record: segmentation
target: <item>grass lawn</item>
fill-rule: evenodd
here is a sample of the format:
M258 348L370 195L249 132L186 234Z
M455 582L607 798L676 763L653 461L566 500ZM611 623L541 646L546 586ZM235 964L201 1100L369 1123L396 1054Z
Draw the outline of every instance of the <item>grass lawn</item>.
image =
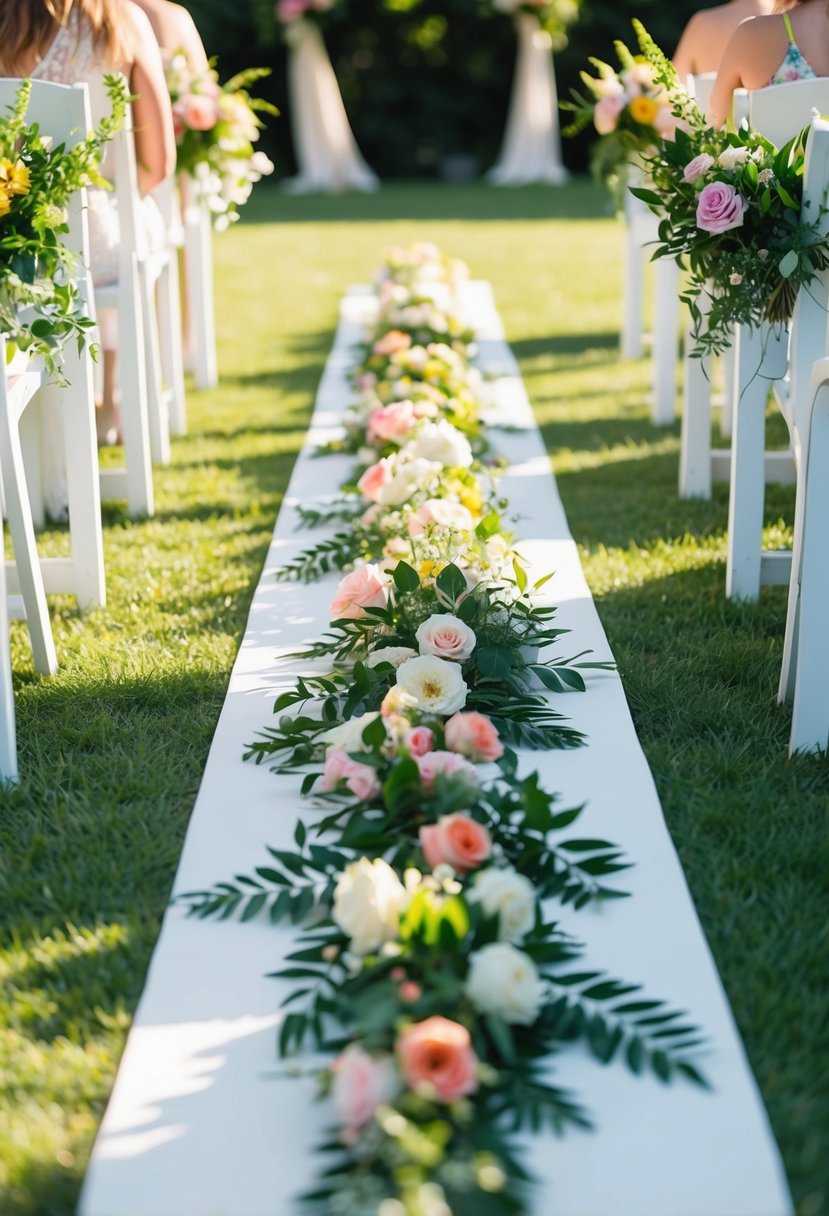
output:
M468 261L475 276L490 279L542 426L571 523L686 872L785 1158L800 1216L829 1216L829 920L829 768L825 760L786 761L788 713L774 705L785 615L784 589L766 589L759 606L733 606L724 600L726 490L719 486L710 504L677 501L678 426L659 431L647 421L648 364L618 362L622 230L592 187L581 182L561 190L390 185L371 198L289 198L269 185L258 187L242 224L216 240L221 386L189 397L190 435L174 444L173 464L156 472L158 511L153 521L130 522L117 505L105 507L108 606L81 617L68 597L53 600L53 624L61 669L54 680L35 681L24 626L12 627L22 786L0 795L0 1214L7 1216L69 1216L142 984L252 593L335 325L338 298L347 284L367 278L384 243L427 238ZM777 488L768 495L767 544L788 539L793 493ZM44 550L60 553L66 534L58 529L43 536Z

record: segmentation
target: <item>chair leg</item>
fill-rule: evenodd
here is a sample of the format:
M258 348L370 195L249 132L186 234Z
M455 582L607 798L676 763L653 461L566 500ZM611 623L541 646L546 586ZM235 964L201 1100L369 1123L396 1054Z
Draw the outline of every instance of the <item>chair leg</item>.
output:
M155 295L156 283L150 280L145 268L141 267L139 273L144 343L151 459L156 463L165 464L170 462L169 427L167 400L162 381L162 367L159 322Z
M690 357L690 331L686 337L686 352L684 356L684 397L681 422L680 457L679 468L679 497L683 499L710 499L712 491L711 434L711 384L702 360Z
M214 310L212 251L212 235L209 218L203 207L194 205L188 208L189 217L185 223L185 272L187 280L187 293L191 319L191 338L193 345L193 362L195 381L199 389L213 388L218 383Z
M26 473L33 524L36 530L45 527L45 500L43 480L42 451L41 437L43 424L40 408L40 392L28 406L20 419L19 427L20 439Z
M81 352L70 346L64 356L66 375L70 385L61 391L66 423L64 428L69 516L74 593L81 609L105 606L106 595L94 394L94 373L88 349Z
M673 424L676 408L676 369L678 353L679 295L679 273L677 265L672 259L662 258L655 263L653 343L653 387L652 422L656 425L668 426Z
M147 394L146 369L138 278L137 259L133 253L131 272L122 286L119 304L118 377L121 393L122 426L126 464L128 513L132 517L146 515L151 516L154 512L154 499L150 451Z
M765 327L756 330L738 326L735 340L735 406L732 442L727 551L726 594L733 599L758 600L761 580L761 549L765 475L765 409L768 392L768 345L775 342Z
M177 250L171 250L169 262L160 279L157 293L162 375L169 392L169 429L171 434L179 436L187 434L186 403L184 381L181 306Z
M25 607L27 623L30 634L35 668L42 676L55 674L58 664L49 617L42 574L36 546L21 447L16 423L11 420L5 401L0 405L0 468L5 491L6 512L13 546L18 580Z
M800 548L793 561L789 613L799 585L799 599L791 637L787 618L787 648L781 680L781 688L786 677L785 661L788 657L795 670L792 729L789 752L825 750L829 744L829 631L826 627L826 606L829 601L829 547L826 536L826 522L829 517L829 488L825 475L829 453L829 389L825 385L817 395L811 421L808 456L802 461L801 478L803 484L801 526L796 533Z
M625 236L624 259L623 308L621 335L621 356L625 359L637 359L642 357L643 302L644 270L642 249L629 225Z
M734 350L733 344L723 352L722 363L724 384L723 395L723 403L720 415L720 433L723 438L731 438L733 426L735 377Z
M2 558L3 549L2 530L2 521L0 521L0 783L17 783L18 777L15 713L10 654L9 649L9 629L6 599L5 568Z

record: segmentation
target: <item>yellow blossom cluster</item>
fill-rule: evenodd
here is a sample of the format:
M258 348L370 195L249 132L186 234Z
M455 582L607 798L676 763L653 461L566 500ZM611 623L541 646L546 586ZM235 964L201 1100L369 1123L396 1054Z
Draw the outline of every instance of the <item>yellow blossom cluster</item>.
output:
M5 216L11 210L13 197L25 195L29 191L30 185L30 170L20 159L14 162L7 158L0 157L0 217Z

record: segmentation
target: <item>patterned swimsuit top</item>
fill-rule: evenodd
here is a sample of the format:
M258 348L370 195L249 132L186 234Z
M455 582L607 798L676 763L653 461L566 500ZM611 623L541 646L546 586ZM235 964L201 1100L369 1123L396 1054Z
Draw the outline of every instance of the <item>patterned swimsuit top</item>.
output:
M786 54L781 64L770 79L769 84L774 85L807 79L815 79L817 75L803 55L794 37L790 18L787 12L782 17L786 30L789 42Z

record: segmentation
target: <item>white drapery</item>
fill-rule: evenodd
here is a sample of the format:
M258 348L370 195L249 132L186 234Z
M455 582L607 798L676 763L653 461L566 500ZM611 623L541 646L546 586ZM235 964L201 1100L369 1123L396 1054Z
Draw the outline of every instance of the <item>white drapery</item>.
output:
M285 188L294 193L324 192L331 193L349 189L372 191L378 188L379 180L363 159L350 127L334 71L318 26L300 19L289 28L288 78L290 116L299 174L283 183Z
M561 160L557 96L552 53L552 43L549 33L541 28L538 18L531 13L517 13L515 19L518 42L516 68L504 139L499 159L486 178L496 185L516 185L540 182L561 185L570 177Z

